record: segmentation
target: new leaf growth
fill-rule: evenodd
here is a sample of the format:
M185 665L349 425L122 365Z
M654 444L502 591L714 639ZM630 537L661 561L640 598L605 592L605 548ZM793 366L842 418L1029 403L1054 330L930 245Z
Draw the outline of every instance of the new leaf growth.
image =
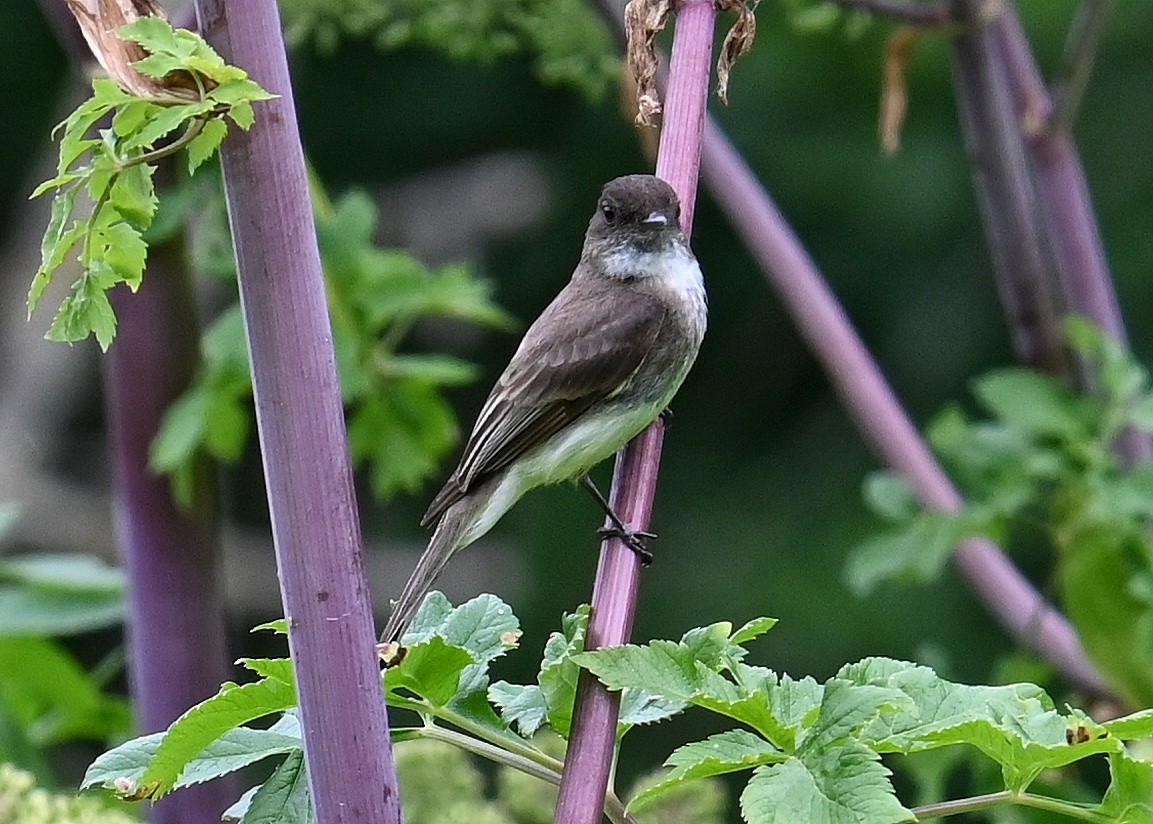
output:
M62 130L57 175L36 188L33 197L55 190L50 221L42 245L42 259L27 296L29 318L67 255L79 246L80 274L65 297L45 337L51 340L76 343L93 334L105 351L115 336L116 320L106 292L122 282L135 292L141 283L147 250L143 234L153 222L157 206L153 180L157 160L187 148L189 174L214 154L227 133L227 118L246 131L254 123L253 103L273 97L249 79L243 70L228 65L200 37L188 31L174 29L160 17L143 17L118 29L118 35L148 55L130 64L136 74L161 82L142 87L152 93L143 95L105 77L93 81L93 95L56 128ZM91 209L77 209L82 192L91 200ZM179 136L157 149L157 143L179 131Z

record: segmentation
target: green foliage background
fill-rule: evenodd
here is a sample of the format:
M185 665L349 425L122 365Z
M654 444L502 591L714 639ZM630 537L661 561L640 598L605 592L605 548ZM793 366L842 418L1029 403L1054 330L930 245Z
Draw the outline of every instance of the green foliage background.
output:
M697 365L675 403L654 520L657 561L645 574L636 638L676 637L687 627L769 613L782 619L760 656L778 669L827 679L844 662L876 654L932 661L943 675L964 682L989 682L1008 641L954 576L922 590L883 586L862 600L850 593L841 573L848 549L881 525L860 500L860 481L877 465L757 269L702 189L693 241L710 289L711 328ZM910 112L899 156L885 159L876 147L876 115L884 25L854 37L796 32L782 3L766 0L760 7L757 45L734 72L728 109L712 108L774 196L843 301L903 401L922 424L951 399L969 404L972 378L1012 360L957 127L945 40L929 37L918 47L909 78ZM320 177L335 194L354 184L372 189L497 151L528 151L545 163L553 187L551 212L526 235L488 245L475 265L496 284L496 301L526 323L567 279L596 193L605 180L646 166L612 89L592 104L575 91L541 84L528 56L451 60L411 37L399 50L382 54L367 36L335 44L306 39L294 53L293 71L305 145ZM1153 269L1153 62L1153 6L1141 0L1119 0L1076 131L1119 293L1139 358L1153 361L1153 308L1148 285ZM31 184L29 168L47 150L44 140L71 85L66 65L32 0L0 4L0 109L20 128L7 129L0 168L0 243L5 243ZM532 494L504 519L496 534L523 554L523 583L514 602L531 646L539 646L563 607L587 600L595 567L595 511L582 494L560 487ZM1053 73L1075 2L1024 0L1019 4L1043 66ZM387 508L371 505L364 477L363 509L370 532L384 539L421 540L417 522L432 490L395 499ZM466 426L515 344L515 336L488 332L479 350L460 353L484 367L480 381L451 395ZM634 733L632 752L660 752L710 732L708 719L689 715L680 724ZM260 501L256 456L232 476L239 501ZM1024 546L1018 561L1049 592L1054 588L1042 549ZM621 768L632 774L652 765L636 761ZM262 518L259 503L241 517Z

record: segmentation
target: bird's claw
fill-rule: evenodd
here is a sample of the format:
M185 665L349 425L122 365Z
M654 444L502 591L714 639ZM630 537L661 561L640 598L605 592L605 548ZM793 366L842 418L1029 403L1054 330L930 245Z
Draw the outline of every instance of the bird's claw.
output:
M674 414L671 408L666 406L662 410L658 415L666 429L668 428L674 418Z
M638 556L643 566L650 566L654 557L652 552L646 547L644 541L648 539L654 539L658 536L654 533L643 531L634 531L613 525L599 528L596 533L601 539L618 538Z

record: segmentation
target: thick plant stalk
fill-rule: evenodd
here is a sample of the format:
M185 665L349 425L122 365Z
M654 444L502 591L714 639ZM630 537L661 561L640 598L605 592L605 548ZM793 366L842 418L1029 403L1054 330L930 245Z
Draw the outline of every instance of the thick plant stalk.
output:
M201 32L225 59L247 70L254 80L279 98L256 105L256 124L249 133L234 131L222 146L221 157L253 375L254 392L274 541L302 722L309 780L317 824L397 824L400 810L381 685L353 484L323 281L280 23L274 0L196 0Z
M984 18L985 0L963 0L954 5L965 27L952 39L952 66L960 121L970 162L976 195L992 257L998 290L1019 362L1066 378L1071 375L1060 317L1063 310L1053 252L1042 229L1040 197L1032 181L1009 84L1002 67L1000 51Z
M1009 4L990 26L990 35L998 47L1008 85L1012 92L1024 148L1040 198L1044 228L1053 249L1058 278L1069 310L1090 319L1119 342L1127 343L1127 333L1108 267L1083 167L1071 134L1072 111L1057 112L1044 84L1015 9ZM1131 430L1122 435L1117 448L1130 464L1153 459L1153 440L1148 435Z
M656 173L674 188L681 202L681 226L690 237L700 162L700 143L706 108L711 66L712 42L716 11L712 0L683 0L677 10L673 50ZM614 754L620 693L610 692L587 671L582 671L555 818L556 824L596 824L600 822ZM594 589L586 646L588 650L627 643L631 634L641 567L638 555L614 537L603 543ZM613 508L631 530L647 530L651 514L663 441L663 422L658 419L620 452L615 466L611 498Z
M177 243L150 250L147 274L136 295L119 286L110 296L119 321L117 340L106 358L105 389L115 472L116 525L128 579L128 666L137 724L142 734L163 731L192 705L211 696L228 677L227 638L219 564L220 545L215 516L215 485L208 470L197 477L193 511L183 513L175 504L167 478L154 474L148 467L149 446L168 407L186 387L198 357L198 338L194 304ZM216 820L238 795L238 781L231 777L176 792L154 804L149 817L154 824L191 824Z
M924 506L948 512L959 510L963 501L896 398L819 271L754 174L711 118L705 125L701 173L706 184L788 308L808 344L816 354L864 435L884 461L911 482ZM1101 695L1109 690L1087 657L1074 630L1057 610L1047 603L995 545L986 540L973 538L960 543L953 558L965 579L990 610L1018 641L1053 661L1072 684Z

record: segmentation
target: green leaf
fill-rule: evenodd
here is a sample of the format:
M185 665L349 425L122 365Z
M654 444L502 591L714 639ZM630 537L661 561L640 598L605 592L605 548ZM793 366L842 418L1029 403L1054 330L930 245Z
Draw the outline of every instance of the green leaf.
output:
M1123 740L1131 740L1149 737L1153 736L1153 709L1147 709L1129 715L1104 722L1101 727L1113 735Z
M778 623L778 619L766 617L759 617L748 622L733 634L729 640L732 645L742 645L761 636L769 631Z
M402 640L405 646L417 644L436 634L450 645L465 649L479 662L492 661L514 647L520 635L519 622L509 606L494 594L482 594L453 609L441 592L433 591L425 599Z
M876 471L867 475L864 486L864 496L867 506L879 516L891 522L900 523L910 519L919 511L920 507L913 490L907 479L897 473L888 471Z
M9 712L16 718L32 742L42 748L64 741L80 738L101 740L123 735L132 727L129 704L121 698L105 695L72 656L57 642L43 638L0 637L0 695Z
M170 472L193 457L204 438L208 422L207 410L212 399L204 387L196 386L186 392L170 405L163 418L159 429L150 446L149 455L149 467L156 472Z
M409 648L399 666L390 667L385 673L385 688L389 692L404 688L420 696L435 706L445 706L456 695L463 670L476 662L472 654L461 646L451 645L440 635L433 635Z
M270 631L279 635L288 635L288 621L284 617L259 624L253 627L249 632Z
M28 296L28 317L33 313L43 292L47 288L56 269L60 266L68 252L83 238L87 229L87 223L83 221L74 222L71 228L64 228L72 212L77 194L80 190L80 186L72 186L58 192L53 201L51 217L42 242L41 251L41 265L34 278Z
M933 511L923 511L916 514L903 526L867 540L853 549L845 568L846 584L859 596L867 595L883 582L894 579L923 583L935 580L940 576L956 544L962 536L963 522L955 515Z
M184 769L209 744L231 729L266 715L287 710L295 705L296 697L294 687L274 678L265 679L243 685L225 684L217 694L187 711L170 726L140 782L141 787L153 798L159 798L171 791Z
M313 814L303 754L299 749L288 755L269 779L255 793L243 818L244 824L313 824Z
M119 221L98 232L98 240L106 246L101 251L104 259L118 278L124 282L134 291L139 287L143 274L147 252L147 247L139 230L126 222Z
M189 175L193 174L200 165L213 156L227 135L227 126L224 120L216 118L206 121L199 134L188 143L187 150Z
M68 635L112 627L122 623L125 613L123 593L69 592L50 591L22 586L0 584L0 636L45 636Z
M509 725L516 724L521 735L529 739L536 733L547 718L549 708L539 685L516 685L501 680L488 687L488 700L501 709L501 718Z
M387 356L381 365L382 374L386 377L397 378L411 378L442 386L456 386L468 384L476 379L478 370L476 366L466 361L446 355L434 354L393 354Z
M141 73L152 78L161 79L169 73L184 69L184 60L171 54L157 52L145 58L132 63L132 67Z
M705 740L684 745L673 752L664 764L674 769L658 783L649 787L629 801L629 811L640 810L670 790L696 779L728 773L786 760L790 757L777 750L765 740L745 730L736 729L711 736Z
M896 824L915 820L914 816L899 803L888 779L890 772L880 762L876 753L855 741L825 749L809 760L793 757L782 763L759 767L741 795L740 804L745 819L752 824Z
M234 122L242 129L246 131L249 130L255 121L255 116L251 104L244 102L238 102L231 107L228 113Z
M74 553L38 553L6 557L0 561L0 578L49 592L113 594L123 594L126 584L126 579L123 571L106 563L98 557Z
M973 390L985 407L1002 421L1031 435L1050 436L1072 439L1085 438L1090 433L1078 398L1053 378L1022 368L1008 368L989 373L977 380Z
M1153 706L1153 599L1149 593L1153 575L1149 569L1147 537L1142 533L1128 535L1107 524L1098 524L1064 532L1057 575L1063 604L1093 662L1101 669L1111 687L1135 706Z
M127 168L116 177L109 190L109 204L127 220L141 228L149 226L157 210L158 201L154 189L152 177L156 167L145 164L137 164ZM122 242L121 237L109 235L109 244ZM147 250L141 250L139 253L142 259ZM143 246L142 239L139 244Z
M195 44L177 36L177 32L165 19L155 16L143 16L117 29L117 33L120 37L140 45L148 52L173 55L186 58L192 54Z
M1133 758L1122 750L1110 756L1109 762L1112 780L1100 807L1100 812L1111 820L1123 824L1153 824L1153 763Z
M537 680L547 709L547 722L554 731L566 739L570 732L580 669L572 657L584 649L590 611L588 605L582 605L575 613L563 615L562 630L550 634L545 646L544 654Z
M160 139L184 125L193 118L206 114L212 107L212 103L207 101L162 107L149 118L146 123L123 141L123 151L129 153L150 148Z
M225 733L205 748L188 763L175 785L177 789L208 781L236 771L269 757L300 751L303 746L298 723L292 715L286 715L271 728L266 730L238 727ZM166 733L156 733L128 741L101 755L88 767L81 785L82 789L99 786L131 796L138 786Z

